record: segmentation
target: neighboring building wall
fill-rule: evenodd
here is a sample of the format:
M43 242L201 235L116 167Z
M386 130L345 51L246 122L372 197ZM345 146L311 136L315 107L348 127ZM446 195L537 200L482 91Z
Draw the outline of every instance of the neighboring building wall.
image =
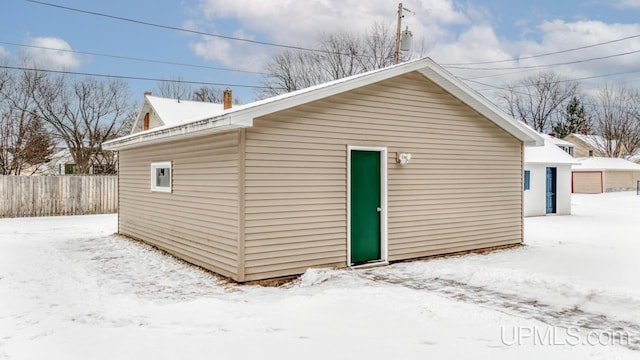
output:
M524 190L524 216L541 216L546 214L545 206L545 193L546 179L545 166L536 164L526 164L524 169L530 171L530 186L528 190Z
M557 209L556 214L561 215L571 215L571 195L572 191L571 184L571 165L556 165L557 169L557 193L556 197L557 201Z
M233 131L221 134L119 151L120 176L119 193L119 233L140 239L188 261L229 277L236 279L238 251L238 147L239 131ZM173 193L150 192L150 163L172 160Z
M567 215L571 214L571 165L557 165L551 164L547 165L541 164L527 164L524 169L530 171L530 189L524 191L524 216L541 216L546 215L546 167L555 167L557 170L556 214L563 215Z
M602 171L584 171L580 172L576 171L572 171L572 193L601 193L603 188L602 183L603 175Z
M571 143L574 144L573 154L572 155L577 158L595 156L595 157L604 156L602 152L597 150L593 147L587 144L573 135L571 134L562 139ZM590 155L589 151L593 151Z
M522 143L417 73L413 73L255 120L253 128L246 129L246 199L245 206L246 280L302 273L308 266L347 266L347 145L388 147L388 230L389 260L398 260L522 242ZM412 161L404 168L395 163L395 152L413 153Z
M604 171L604 191L607 192L624 191L637 190L637 181L640 180L640 171Z

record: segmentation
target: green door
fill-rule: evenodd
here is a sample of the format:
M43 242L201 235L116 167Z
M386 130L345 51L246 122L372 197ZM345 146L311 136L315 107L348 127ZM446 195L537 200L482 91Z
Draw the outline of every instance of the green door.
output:
M381 259L381 182L380 151L367 151L351 150L351 235L351 264L360 264Z

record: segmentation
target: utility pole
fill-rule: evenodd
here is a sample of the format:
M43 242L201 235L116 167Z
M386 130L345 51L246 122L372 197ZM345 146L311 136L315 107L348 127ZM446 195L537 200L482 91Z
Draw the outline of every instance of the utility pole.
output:
M401 31L402 24L401 24L403 16L403 10L411 12L411 10L404 8L402 3L399 3L398 8L397 15L398 13L397 19L396 46L394 63L397 64L400 62L401 45L402 39L402 29ZM410 34L409 30L407 29L406 33Z

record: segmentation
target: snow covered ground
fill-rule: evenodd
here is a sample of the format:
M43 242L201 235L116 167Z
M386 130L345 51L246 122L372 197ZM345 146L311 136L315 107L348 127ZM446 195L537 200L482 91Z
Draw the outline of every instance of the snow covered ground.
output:
M640 196L629 192L573 196L573 215L525 219L526 246L482 255L476 254L396 264L387 267L363 270L311 269L298 280L283 287L237 286L172 258L145 245L110 235L116 231L116 215L37 218L0 219L0 359L229 359L233 358L296 359L390 358L395 359L541 359L640 359Z

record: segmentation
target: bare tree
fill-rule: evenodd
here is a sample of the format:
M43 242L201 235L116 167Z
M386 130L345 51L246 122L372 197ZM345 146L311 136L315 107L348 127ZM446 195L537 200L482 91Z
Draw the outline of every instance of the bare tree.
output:
M563 114L563 110L568 102L578 93L578 82L561 80L558 75L553 72L542 72L540 73L526 77L514 83L506 84L506 90L498 94L499 98L503 103L511 116L527 124L539 132L549 132L551 128Z
M31 72L12 73L7 70L0 72L0 175L20 175L29 170L28 176L34 173L47 161L49 156L53 151L53 143L50 135L46 130L40 117L33 112L33 104L31 98L34 83L39 75Z
M262 81L263 88L258 95L263 98L309 87L315 85L368 71L386 67L393 64L393 56L395 49L394 35L391 30L391 26L376 22L365 35L354 33L343 32L339 33L321 34L317 41L320 52L312 52L300 50L286 50L277 54L266 63L266 75Z
M640 95L637 90L626 87L622 85L616 86L607 85L600 90L595 99L595 107L593 111L595 115L595 124L599 137L596 138L599 143L597 144L606 157L625 157L634 154L640 147Z
M302 51L285 50L272 58L266 65L266 72L269 74L263 80L263 88L260 92L260 97L264 98L309 87L326 81L324 75L319 68L320 59L316 54Z
M86 78L70 81L63 76L45 76L37 83L32 94L32 99L35 106L35 111L51 129L56 139L66 145L74 160L78 174L88 174L97 160L97 166L113 160L113 156L104 152L102 148L102 143L123 134L127 119L131 118L133 111L127 84L119 80L99 81L93 78ZM112 169L103 170L108 172Z
M178 75L165 80L157 82L157 93L162 97L177 99L190 99L192 96L192 90L190 85L184 82L182 76Z
M203 102L219 103L223 103L223 90L216 88L203 86L194 91L192 94L191 100Z
M342 33L326 34L320 34L319 43L322 53L316 54L319 68L323 73L322 78L331 80L338 79L364 72L360 58L364 56L364 48L361 36L353 33L343 32Z
M364 55L358 58L362 66L364 71L369 71L384 68L394 64L395 44L395 34L389 24L375 22L372 26L363 43L364 49Z

